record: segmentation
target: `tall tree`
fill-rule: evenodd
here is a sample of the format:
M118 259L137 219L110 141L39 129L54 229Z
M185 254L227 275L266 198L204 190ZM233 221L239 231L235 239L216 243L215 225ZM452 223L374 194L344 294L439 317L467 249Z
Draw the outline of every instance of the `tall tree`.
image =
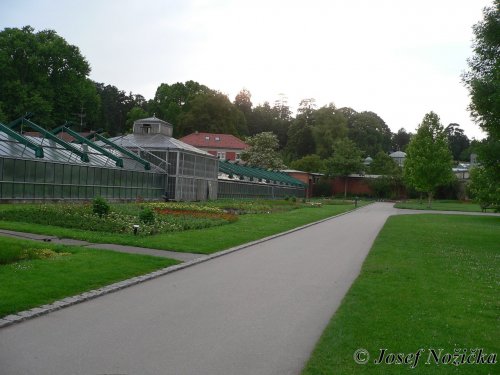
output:
M355 114L357 114L357 112L353 109L349 107L343 107L339 109L339 112L345 117L348 122L348 126L350 127L352 123L352 119Z
M327 158L332 155L334 142L338 139L343 138L347 135L347 121L343 114L337 110L334 104L330 103L328 106L324 106L313 112L312 117L314 118L312 131L315 143L316 153L323 158Z
M273 110L274 110L276 114L276 118L283 121L290 122L292 118L292 113L288 104L288 99L286 95L282 93L280 93L278 98L274 103Z
M247 118L249 134L254 135L263 132L267 132L272 131L275 114L272 107L270 106L269 102L264 102L263 104L256 106Z
M148 117L148 113L142 108L140 106L136 106L131 109L130 109L126 115L126 132L130 132L132 130L133 124L136 120L142 119Z
M201 131L215 133L222 133L238 135L245 134L246 124L245 119L241 111L229 100L227 96L221 93L216 92L214 93L202 93L197 95L191 100L189 109L178 116L177 121L176 132L178 136L186 135L196 131Z
M313 134L313 127L314 119L313 115L316 109L315 99L311 98L301 100L297 112L297 116L290 126L287 134L288 138L285 152L287 159L292 160L298 159L310 154L312 154L316 152L315 142Z
M363 170L362 157L362 151L358 148L354 142L347 138L342 138L334 142L333 149L333 156L325 161L328 176L340 176L344 178L344 197L347 197L347 178L351 173L360 172Z
M382 175L391 175L395 173L400 168L396 162L386 153L380 150L374 157L372 162L369 167L369 171L371 174Z
M297 110L299 116L303 118L305 125L312 125L312 121L313 121L312 117L315 110L317 106L316 105L316 100L313 98L305 98L307 99L302 99Z
M160 84L156 91L155 96L150 106L150 111L152 111L160 118L173 124L174 126L174 135L178 136L178 127L176 126L178 122L178 117L183 113L187 112L191 107L191 102L196 96L201 94L214 95L215 91L197 82L191 80L184 83L177 82L171 85L164 83Z
M500 158L500 0L494 0L493 5L483 10L483 19L473 27L475 37L473 45L473 56L468 60L469 70L463 76L463 80L470 92L471 102L470 109L472 116L479 125L488 135L487 139L477 149L480 172L472 173L472 184L475 188L477 197L484 200L484 197L488 197L489 203L500 207Z
M289 107L286 95L284 94L279 94L279 98L274 102L272 109L273 114L272 129L273 133L277 135L279 142L279 146L281 150L285 147L288 140L288 131L290 126L292 122L292 113Z
M89 79L90 66L77 47L69 44L53 30L47 30L35 32L31 26L26 26L21 29L15 28L7 28L0 32L0 104L5 117L12 120L27 112L34 112L36 116L36 122L43 126L50 127L61 124L68 119L76 122L83 108L88 121L94 121L97 115L97 109L99 105L99 99L92 83Z
M253 105L251 101L251 95L250 91L246 89L242 89L236 96L234 101L234 105L247 117L249 116L252 110Z
M473 29L475 36L473 44L473 51L474 55L468 59L469 70L462 77L465 84L469 89L471 98L470 110L473 117L485 132L496 139L500 139L500 0L494 0L493 5L484 9L483 12L484 19L475 25Z
M124 133L127 127L126 123L128 112L136 105L133 94L128 94L124 91L112 85L106 85L103 83L94 83L101 102L99 117L96 125L103 128L108 134L113 135Z
M466 156L463 152L468 149L470 145L470 141L468 137L464 133L463 129L461 129L459 125L454 123L450 123L445 129L445 132L447 137L449 146L452 153L453 159L457 161L466 161L467 159L463 160L462 156Z
M320 156L316 154L308 155L300 159L294 161L290 164L290 168L302 171L310 172L323 173L325 169L325 161Z
M437 187L441 186L453 181L454 177L452 170L452 156L448 146L446 134L437 114L431 112L426 114L416 133L412 138L407 148L407 154L404 165L403 174L404 178L408 185L412 186L418 191L427 193L428 197L428 206L431 206L433 196Z
M483 165L472 167L470 174L471 179L468 186L469 192L476 202L477 201L483 210L495 203L497 212L499 210L498 205L500 193L500 185L496 184L495 181Z
M392 134L392 146L393 150L400 151L405 151L408 144L409 144L412 134L408 132L403 128L400 128L397 133Z
M241 158L250 165L268 169L283 169L285 166L277 150L278 150L279 144L276 135L271 132L263 132L247 138L246 142L250 147L242 153Z
M381 118L376 113L364 111L366 112L357 113L352 115L349 122L348 138L356 143L357 147L364 151L366 156L372 156L376 154L380 151L388 152L391 147L391 136L392 134L389 128Z
M376 196L380 198L387 198L394 197L399 198L403 186L402 175L402 169L387 153L380 151L375 156L369 167L370 174L378 175L378 177L370 180L370 184Z
M315 153L315 144L312 125L308 125L306 122L306 116L298 115L297 117L288 129L288 139L285 152L289 160L294 160Z

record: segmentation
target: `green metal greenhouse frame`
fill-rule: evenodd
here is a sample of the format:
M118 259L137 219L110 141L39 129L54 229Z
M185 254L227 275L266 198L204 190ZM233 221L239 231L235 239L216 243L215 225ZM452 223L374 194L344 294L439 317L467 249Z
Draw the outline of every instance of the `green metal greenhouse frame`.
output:
M98 195L113 200L133 200L137 199L158 200L164 196L167 178L165 171L157 168L151 169L150 163L127 150L122 153L119 146L109 142L111 149L105 149L68 128L66 124L49 131L29 120L29 116L24 116L6 125L0 123L0 201L11 201L66 200L88 200ZM14 131L18 126L22 132L25 127L37 131L42 137L28 136ZM77 143L68 143L56 135L64 131L74 137Z

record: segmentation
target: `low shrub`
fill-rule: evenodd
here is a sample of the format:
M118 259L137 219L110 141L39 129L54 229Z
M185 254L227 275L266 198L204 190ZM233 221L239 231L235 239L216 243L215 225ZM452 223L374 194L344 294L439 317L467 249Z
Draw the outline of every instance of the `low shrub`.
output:
M142 209L139 215L139 218L142 223L149 224L154 224L155 220L155 216L153 210L147 207L146 207Z
M97 214L101 218L106 215L110 212L110 206L105 199L99 196L98 196L94 198L93 203L93 213Z

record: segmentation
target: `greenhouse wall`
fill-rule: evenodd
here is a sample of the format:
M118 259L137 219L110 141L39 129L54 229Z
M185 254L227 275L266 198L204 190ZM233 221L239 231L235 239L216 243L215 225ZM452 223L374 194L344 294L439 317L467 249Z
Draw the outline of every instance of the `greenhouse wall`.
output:
M283 198L289 196L293 196L301 198L305 197L305 187L299 187L275 185L271 185L259 184L248 182L227 181L219 180L218 185L218 198L231 198L235 199L240 198L265 198L272 199Z
M214 158L201 155L197 155L181 151L170 151L168 155L168 172L169 176L167 186L168 198L178 201L203 201L208 199L213 200L218 198L218 184L217 180L218 166L218 161Z
M153 172L100 167L83 165L55 163L46 161L18 159L0 157L0 201L23 200L58 200L62 199L75 200L87 200L99 196L112 200L134 200L138 199L153 200L162 199L165 193L166 175Z

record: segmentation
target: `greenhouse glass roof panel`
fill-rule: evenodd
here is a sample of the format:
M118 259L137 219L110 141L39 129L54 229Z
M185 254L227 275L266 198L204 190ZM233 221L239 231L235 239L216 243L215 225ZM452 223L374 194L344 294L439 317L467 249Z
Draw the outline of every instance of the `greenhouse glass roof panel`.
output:
M72 143L73 146L83 152L87 153L89 158L89 162L83 162L78 155L65 149L53 141L45 138L27 136L23 136L28 140L43 147L44 155L44 159L36 158L35 151L18 142L4 133L0 133L0 156L12 158L29 159L35 159L41 161L49 161L57 163L67 163L90 166L123 169L115 166L115 161L95 151L91 148L80 144ZM123 170L144 170L143 165L132 159L122 155L114 150L110 152L123 159L124 165Z
M306 186L303 182L296 179L282 172L263 169L264 168L253 167L231 163L227 161L219 161L219 171L226 174L230 175L239 176L243 176L251 178L256 178L270 183L285 184L296 186Z
M151 150L176 150L187 151L198 154L213 157L215 157L209 153L171 137L165 135L160 133L161 134L129 134L127 135L109 138L109 140L123 147L133 149L139 147Z

